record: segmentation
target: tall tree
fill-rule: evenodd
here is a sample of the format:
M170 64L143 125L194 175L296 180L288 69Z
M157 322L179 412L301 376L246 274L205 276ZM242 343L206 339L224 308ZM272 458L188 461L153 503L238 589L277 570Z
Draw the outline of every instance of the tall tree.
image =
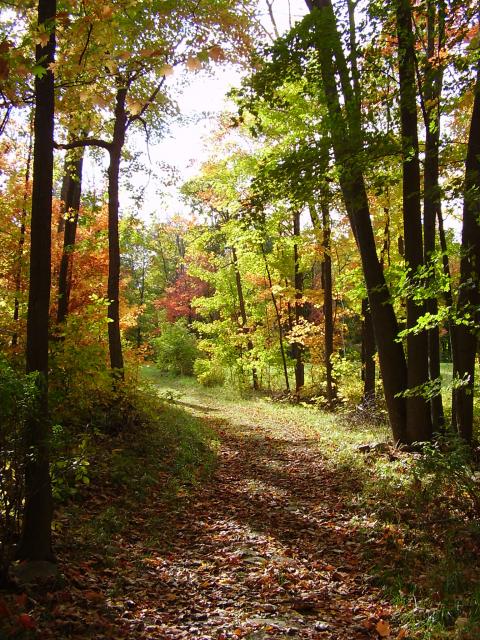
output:
M406 428L406 437L409 442L430 440L432 433L431 417L428 403L422 396L421 391L429 380L428 361L428 336L425 330L420 331L414 330L425 309L425 303L416 301L411 290L416 286L415 277L423 263L423 249L419 153L415 71L415 47L410 0L397 0L396 9L396 17L398 44L398 53L403 171L403 221L405 256L407 275L407 282L410 290L407 294L407 327L410 331L407 336L407 357L408 363L407 376L409 393L406 404L407 413Z
M28 373L36 373L38 394L36 410L28 422L25 435L25 502L22 533L18 551L18 558L28 560L53 560L51 538L52 500L49 466L49 450L50 428L48 413L48 339L51 272L51 234L54 134L54 78L52 68L55 52L55 30L56 0L38 0L38 30L48 36L48 41L41 40L36 47L36 63L38 70L35 80L35 98L32 207L30 253L30 282L27 323L26 368Z
M460 284L457 306L458 323L455 329L455 337L456 349L454 366L457 374L463 384L456 392L455 397L456 404L455 409L456 423L459 434L468 441L472 439L473 425L473 409L475 366L480 303L480 56L476 63L476 77L473 90L474 96L465 164L462 240L462 250Z

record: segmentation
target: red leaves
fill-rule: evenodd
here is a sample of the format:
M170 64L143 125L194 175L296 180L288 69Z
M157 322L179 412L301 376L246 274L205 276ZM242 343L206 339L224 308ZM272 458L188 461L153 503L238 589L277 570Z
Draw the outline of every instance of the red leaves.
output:
M33 618L29 615L25 613L23 613L18 616L18 621L20 626L25 629L30 630L32 630L36 628L36 624Z

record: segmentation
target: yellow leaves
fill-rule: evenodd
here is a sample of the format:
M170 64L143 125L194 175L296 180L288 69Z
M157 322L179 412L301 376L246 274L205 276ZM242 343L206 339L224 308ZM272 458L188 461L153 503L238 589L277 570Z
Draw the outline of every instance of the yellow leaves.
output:
M117 63L114 60L110 59L105 62L105 65L107 69L110 74L114 75L119 72L118 71L118 67Z
M174 67L173 66L169 64L164 64L160 69L160 75L162 75L166 77L173 75L174 71Z
M128 99L127 102L127 107L130 113L135 116L136 115L140 114L143 108L143 104L140 101L132 99Z

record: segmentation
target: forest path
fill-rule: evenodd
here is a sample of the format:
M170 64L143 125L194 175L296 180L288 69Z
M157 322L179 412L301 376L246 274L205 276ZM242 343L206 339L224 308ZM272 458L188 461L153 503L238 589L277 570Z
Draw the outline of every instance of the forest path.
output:
M177 485L174 498L165 496L163 487L155 488L141 504L129 503L122 516L126 524L119 528L116 520L120 511L114 507L118 488L107 488L91 497L79 515L82 522L94 523L103 545L82 548L81 535L75 527L61 533L59 555L67 582L66 589L45 596L39 637L49 639L207 640L287 638L303 638L333 640L359 640L383 637L404 638L395 631L392 611L368 576L370 566L381 563L381 554L386 548L368 544L370 529L352 505L358 482L352 469L321 454L317 430L332 430L335 417L261 400L228 400L218 390L183 389L162 387L159 394L176 397L176 404L208 424L218 439L218 460L212 474L189 489ZM71 553L80 540L80 548L75 558ZM369 548L369 561L365 559L364 548Z
M208 423L219 437L218 465L210 480L188 495L170 523L170 533L173 544L167 557L159 557L157 567L160 579L155 585L155 599L150 614L159 628L155 637L216 639L231 638L323 638L331 640L374 638L390 635L390 610L369 582L361 551L365 538L360 535L356 515L349 506L355 483L348 469L334 469L321 457L315 430L300 421L295 421L282 405L261 401L225 402L212 391L180 399L179 404ZM333 419L326 417L327 428Z

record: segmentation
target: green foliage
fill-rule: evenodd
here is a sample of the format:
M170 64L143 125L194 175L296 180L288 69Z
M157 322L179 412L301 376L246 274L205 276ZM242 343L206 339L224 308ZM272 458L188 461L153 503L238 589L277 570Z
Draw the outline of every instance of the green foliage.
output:
M180 320L174 323L163 323L160 336L152 340L153 346L155 351L157 364L161 370L166 372L183 375L192 375L195 360L198 355L197 343L196 336L190 331L185 320Z
M225 381L225 376L222 365L214 360L209 360L201 358L196 358L194 365L194 373L198 382L206 387L219 386L223 385Z
M421 456L415 463L413 467L413 474L421 484L423 494L427 502L447 499L446 508L468 515L478 517L480 516L480 468L474 458L471 447L455 434L450 434L437 437L435 441L421 444Z
M52 461L50 467L53 497L59 501L64 501L74 496L78 491L79 486L89 485L90 481L90 457L92 448L91 439L87 434L79 438L74 436L71 432L59 425L53 425L52 432L51 457Z
M24 458L23 433L29 415L34 411L37 394L35 375L21 373L15 370L1 354L0 356L0 510L0 568L4 563L11 552L10 546L19 530L20 518L24 489Z
M358 404L362 396L362 384L360 372L361 366L360 360L352 355L342 356L339 354L332 355L333 376L338 388L338 396L349 404Z

